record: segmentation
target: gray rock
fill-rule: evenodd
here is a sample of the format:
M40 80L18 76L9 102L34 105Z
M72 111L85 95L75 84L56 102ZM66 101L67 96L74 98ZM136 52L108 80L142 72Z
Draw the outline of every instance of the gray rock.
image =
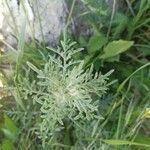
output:
M52 46L54 46L58 43L61 32L64 28L66 24L66 19L68 7L70 7L72 1L70 0L0 0L0 31L3 36L8 44L9 45L13 47L16 47L17 43L17 38L22 31L25 31L25 41L29 43L30 39L35 39L40 42L44 42ZM80 12L85 12L89 10L89 8L85 5L84 1L87 1L85 0L77 0L76 2L75 9L73 12L72 22L71 27L72 31L77 37L81 35L85 36L89 36L90 32L88 24L84 21L82 17L80 17ZM119 5L120 5L119 0L105 0L110 8L114 7L113 6L113 2L115 1L115 9L118 9ZM122 0L120 0L121 3Z
M17 45L17 38L20 32L24 31L25 29L25 41L28 42L32 37L40 42L45 42L53 45L57 44L59 38L62 30L65 26L66 14L66 7L64 1L65 0L23 0L22 2L18 0L1 0L0 3L0 27L1 33L4 37L6 42L10 45L14 47Z
M33 0L29 2L32 9L34 16L34 22L35 38L39 40L38 41L42 42L43 41L49 44L55 44L57 43L61 33L62 29L64 29L66 21L66 9L65 2L62 0Z

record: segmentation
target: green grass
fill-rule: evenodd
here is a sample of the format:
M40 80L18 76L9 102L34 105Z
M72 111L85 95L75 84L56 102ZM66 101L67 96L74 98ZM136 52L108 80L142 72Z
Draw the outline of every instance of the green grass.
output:
M13 149L23 150L27 149L36 150L62 149L67 150L108 150L112 149L119 150L150 150L150 130L149 126L150 112L150 65L149 60L150 50L149 36L150 26L149 13L150 7L149 0L127 1L127 7L122 11L120 10L116 12L108 8L104 1L82 0L83 4L89 8L87 12L80 12L79 17L84 17L86 14L85 20L89 25L92 32L88 37L72 35L69 35L70 39L76 39L77 45L72 40L68 41L68 34L65 30L59 45L58 49L48 47L44 44L37 43L33 40L30 44L25 43L24 36L24 25L17 35L18 42L17 51L12 51L0 56L0 60L1 66L5 66L6 62L10 65L13 71L10 75L1 67L1 76L4 86L0 91L10 93L0 100L0 149L6 150ZM72 15L77 1L73 0L68 17L66 27L70 24ZM113 68L114 72L110 72Z

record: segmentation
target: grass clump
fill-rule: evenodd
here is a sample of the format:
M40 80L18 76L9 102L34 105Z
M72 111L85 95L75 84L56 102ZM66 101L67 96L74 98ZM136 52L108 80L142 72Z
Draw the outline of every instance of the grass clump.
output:
M4 149L18 149L45 150L54 149L58 150L62 149L67 150L108 150L112 149L119 150L148 150L150 147L149 129L150 107L150 81L149 44L149 18L147 18L150 6L148 0L131 1L126 1L127 5L123 10L115 11L114 7L110 10L105 1L82 0L82 3L88 8L87 12L83 12L79 17L85 16L85 22L88 23L91 33L85 37L79 34L79 38L75 35L78 42L73 42L67 38L66 33L57 48L46 47L45 42L43 45L35 41L29 45L24 42L25 31L23 26L18 39L18 50L9 52L4 55L0 56L0 63L5 66L6 60L13 72L9 76L2 70L0 76L3 80L4 86L1 91L9 91L9 94L2 98L0 106L1 117L0 128L0 148ZM73 0L67 23L67 27L71 20L77 2ZM112 85L114 79L118 78L118 82ZM110 76L111 72L114 67L114 73ZM99 72L109 72L104 75ZM69 37L73 40L73 35Z

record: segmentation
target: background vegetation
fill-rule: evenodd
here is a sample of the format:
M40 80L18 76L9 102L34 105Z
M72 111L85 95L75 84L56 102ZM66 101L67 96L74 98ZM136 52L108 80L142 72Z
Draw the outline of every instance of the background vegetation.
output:
M20 149L43 150L55 149L94 150L108 150L112 149L117 150L146 150L150 149L150 87L150 0L125 1L122 7L116 11L114 4L111 10L104 1L98 0L82 0L82 2L87 8L86 10L78 8L75 0L72 0L66 24L66 30L64 31L58 48L51 48L42 43L38 43L34 41L29 44L24 42L24 31L18 37L18 45L16 51L10 51L0 56L1 73L0 77L4 85L0 92L2 96L0 102L0 148L4 150ZM67 32L67 28L71 21L72 15L75 11L79 12L77 18L83 20L88 27L89 31L87 35L77 34L71 34ZM9 69L9 73L5 72Z

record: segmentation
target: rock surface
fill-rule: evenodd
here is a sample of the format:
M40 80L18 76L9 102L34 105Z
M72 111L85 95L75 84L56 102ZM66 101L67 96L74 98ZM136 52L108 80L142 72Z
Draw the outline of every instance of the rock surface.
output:
M22 31L25 31L25 41L28 42L32 39L35 39L40 42L44 42L52 46L54 46L58 43L61 32L64 28L66 24L66 19L68 7L69 7L70 9L72 0L0 0L0 34L2 34L6 42L11 46L16 48L17 44L17 38ZM88 26L81 17L79 17L80 13L80 9L83 12L88 10L84 4L83 6L83 0L77 0L75 6L79 8L79 12L78 9L74 10L72 23L71 28L74 33L78 36L82 35L86 36L89 35L89 28ZM105 0L110 8L110 10L113 6L114 2L116 3L116 7L114 8L118 9L119 0Z
M6 42L10 45L14 47L16 47L17 42L17 38L19 34L22 30L25 30L25 41L27 42L32 38L33 38L40 42L45 42L53 45L57 44L58 40L60 36L61 32L65 25L66 15L66 8L65 4L63 0L22 0L24 1L16 0L1 0L0 3L0 29L1 33L4 37Z

